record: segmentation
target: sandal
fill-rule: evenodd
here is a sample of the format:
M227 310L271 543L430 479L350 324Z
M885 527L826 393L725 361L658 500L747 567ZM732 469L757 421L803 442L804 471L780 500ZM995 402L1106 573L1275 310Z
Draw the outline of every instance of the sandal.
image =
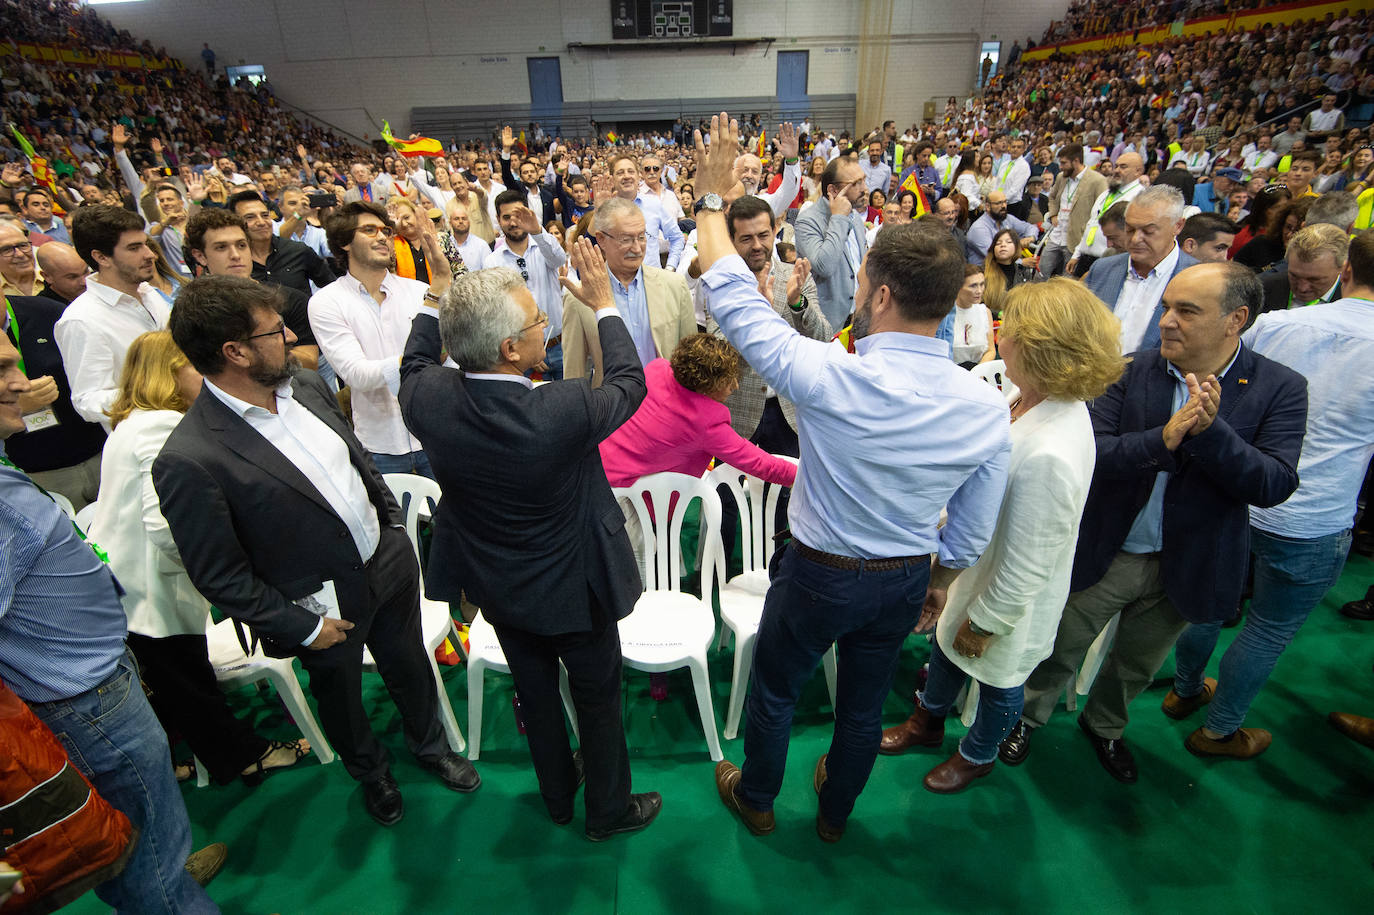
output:
M307 740L300 739L290 742L270 741L267 749L257 761L246 771L240 774L245 784L252 787L261 783L269 771L294 766L311 753L311 748ZM276 762L271 763L267 760L280 753ZM288 751L284 755L281 751Z

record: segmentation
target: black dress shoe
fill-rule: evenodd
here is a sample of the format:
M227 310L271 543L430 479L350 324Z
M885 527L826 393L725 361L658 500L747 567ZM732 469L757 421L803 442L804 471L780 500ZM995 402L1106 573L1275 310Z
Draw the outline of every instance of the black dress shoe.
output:
M376 778L362 782L366 810L375 821L384 826L390 826L400 821L404 813L403 799L397 783L391 773L387 772Z
M1138 776L1138 770L1133 756L1122 738L1111 739L1098 736L1090 729L1080 714L1077 723L1092 743L1100 763L1117 780L1127 784L1136 783Z
M1011 732L1002 742L999 747L998 756L1001 761L1008 765L1015 766L1021 764L1029 753L1030 732L1034 729L1019 718Z
M573 801L570 797L566 804L558 805L551 804L546 798L545 802L551 818L556 825L566 825L574 818ZM574 797L577 789L582 786L585 780L585 765L580 750L574 752L573 759L576 781L574 789Z
M1370 587L1364 598L1346 603L1340 609L1341 614L1348 618L1360 620L1374 620L1374 587Z
M424 768L438 775L443 783L451 790L463 793L471 793L481 785L481 779L474 767L467 759L449 750L441 757L420 761Z
M629 807L619 820L605 827L597 829L588 828L585 834L587 839L594 842L604 841L618 834L636 831L644 828L652 822L662 809L661 795L656 791L631 795Z

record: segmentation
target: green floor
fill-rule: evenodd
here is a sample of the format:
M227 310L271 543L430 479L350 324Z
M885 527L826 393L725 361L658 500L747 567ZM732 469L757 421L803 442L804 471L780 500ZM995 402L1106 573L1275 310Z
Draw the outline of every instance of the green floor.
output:
M255 788L183 789L197 842L228 842L229 862L210 890L226 913L631 912L869 912L873 911L1312 912L1368 911L1374 853L1369 806L1374 797L1374 753L1336 734L1324 720L1331 709L1374 714L1374 623L1352 623L1335 610L1374 582L1374 562L1357 556L1286 654L1247 722L1274 731L1274 746L1256 762L1204 762L1183 751L1182 740L1197 722L1172 722L1159 712L1165 684L1139 697L1128 734L1142 772L1138 785L1119 785L1102 770L1070 715L1062 712L1037 736L1031 757L1018 770L1002 766L962 795L943 797L924 792L920 778L954 746L957 723L943 750L880 759L841 844L830 847L816 838L811 773L832 734L823 680L818 673L799 706L775 834L755 839L719 805L686 674L672 675L670 699L654 703L645 674L626 677L626 716L636 789L662 791L665 811L647 831L594 846L582 837L580 819L560 829L547 820L510 707L510 678L488 675L480 791L468 797L449 793L406 756L395 712L375 675L368 680L369 711L393 753L407 809L404 821L390 830L373 825L342 766L306 764ZM926 653L924 640L911 639L886 710L890 724L907 714L913 679ZM293 735L270 691L257 696L251 688L233 697L252 707L266 734ZM712 657L717 717L722 724L729 686L730 650ZM466 729L466 673L462 667L447 670L449 694ZM740 761L743 739L725 743L727 758ZM90 895L69 910L101 911Z

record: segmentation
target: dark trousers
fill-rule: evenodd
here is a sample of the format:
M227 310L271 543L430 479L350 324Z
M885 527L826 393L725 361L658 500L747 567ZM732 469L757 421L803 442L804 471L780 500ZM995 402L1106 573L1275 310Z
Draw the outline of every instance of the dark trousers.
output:
M586 828L595 829L611 825L625 813L630 803L631 777L621 704L622 661L618 627L613 619L594 631L543 636L506 625L492 624L511 670L520 699L532 760L546 806L554 817L571 816L577 781L559 691L559 660L565 665L578 722L585 773Z
M799 457L799 440L797 434L788 423L776 397L770 397L766 401L759 423L750 441L771 454ZM721 489L722 519L722 544L726 558L732 556L738 531L738 508L733 497ZM785 489L780 493L777 505L776 526L780 531L786 527L787 509L790 497L790 489Z
M739 795L752 809L770 811L782 784L794 707L801 691L830 645L837 643L836 723L827 761L827 778L818 803L828 824L844 826L870 774L882 735L881 706L891 687L901 645L917 622L929 582L929 558L923 556L891 571L840 570L803 558L790 545L777 559L762 615L748 697L744 766Z
M440 757L450 750L438 714L438 695L420 625L418 566L405 531L383 527L381 541L367 568L370 601L362 618L356 619L344 642L318 652L302 647L299 657L309 675L311 691L317 701L322 729L352 777L364 782L389 771L389 755L373 733L362 703L361 674L363 645L370 649L384 682L401 715L407 747L421 761Z
M257 735L251 726L235 716L219 686L208 658L207 638L203 635L179 635L156 638L130 632L126 641L138 662L143 683L154 711L166 731L180 734L216 784L227 784L268 751L268 740Z

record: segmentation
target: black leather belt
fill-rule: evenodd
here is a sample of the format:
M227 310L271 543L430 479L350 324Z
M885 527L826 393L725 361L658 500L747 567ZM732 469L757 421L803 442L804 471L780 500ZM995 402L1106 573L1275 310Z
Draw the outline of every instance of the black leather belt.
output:
M845 570L860 570L876 572L896 570L909 565L922 564L929 564L930 558L929 553L915 556L875 559L863 559L833 554L809 547L794 538L791 544L801 557L825 566Z

